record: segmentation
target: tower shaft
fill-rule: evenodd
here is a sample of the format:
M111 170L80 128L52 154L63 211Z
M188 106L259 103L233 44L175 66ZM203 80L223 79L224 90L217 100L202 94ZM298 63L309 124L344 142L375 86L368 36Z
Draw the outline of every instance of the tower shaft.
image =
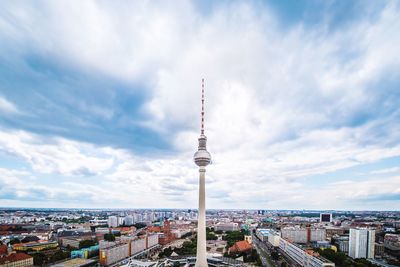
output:
M205 200L205 171L206 171L205 167L199 167L199 200L198 219L197 242L197 249L196 262L195 267L208 267L207 261L206 248L206 223Z
M196 262L195 267L208 267L207 261L206 246L206 221L205 198L205 178L206 166L210 164L211 160L211 156L206 147L207 139L204 133L204 79L202 79L202 83L201 116L201 130L199 140L198 151L194 155L194 160L197 166L199 166L199 200L198 219L197 242L197 249Z

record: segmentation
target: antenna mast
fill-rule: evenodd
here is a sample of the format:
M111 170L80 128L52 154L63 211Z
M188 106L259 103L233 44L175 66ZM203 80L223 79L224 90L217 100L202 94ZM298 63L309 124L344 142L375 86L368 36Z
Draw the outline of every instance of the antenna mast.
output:
M201 102L202 100L201 115L201 135L204 135L204 77L202 80L202 98Z

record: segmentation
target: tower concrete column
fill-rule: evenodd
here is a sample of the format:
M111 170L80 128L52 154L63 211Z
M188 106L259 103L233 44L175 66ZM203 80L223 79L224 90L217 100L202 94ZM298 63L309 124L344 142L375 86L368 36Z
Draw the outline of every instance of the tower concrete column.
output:
M196 262L195 267L208 267L207 261L206 248L206 224L205 201L205 174L206 170L203 166L199 168L199 200L198 219L197 242L197 251Z
M207 138L204 133L204 79L202 79L202 90L201 127L200 136L198 140L198 151L194 155L194 160L197 166L199 166L199 200L198 219L197 242L197 249L196 262L195 267L208 267L207 261L206 248L206 228L205 193L205 178L206 166L210 164L211 160L211 156L206 148Z

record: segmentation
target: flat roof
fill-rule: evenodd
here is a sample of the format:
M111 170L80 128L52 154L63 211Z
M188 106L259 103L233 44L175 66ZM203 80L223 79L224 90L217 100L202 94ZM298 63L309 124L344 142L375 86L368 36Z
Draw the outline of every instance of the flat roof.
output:
M71 259L61 262L52 265L50 266L59 267L78 267L88 265L97 261L91 259L73 258L75 259Z

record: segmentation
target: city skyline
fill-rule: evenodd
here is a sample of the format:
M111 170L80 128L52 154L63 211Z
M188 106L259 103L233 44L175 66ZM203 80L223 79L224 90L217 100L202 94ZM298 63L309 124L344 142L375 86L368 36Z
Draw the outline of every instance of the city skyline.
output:
M398 210L400 202L400 59L397 49L400 45L400 3L395 1L370 2L360 1L298 1L296 5L288 1L225 1L217 2L189 1L178 4L171 2L53 2L49 1L29 2L3 1L0 5L0 160L0 207L58 208L193 208L197 206L198 175L192 160L198 134L199 82L203 76L207 83L207 127L208 145L214 160L207 170L207 205L208 209L323 210Z

